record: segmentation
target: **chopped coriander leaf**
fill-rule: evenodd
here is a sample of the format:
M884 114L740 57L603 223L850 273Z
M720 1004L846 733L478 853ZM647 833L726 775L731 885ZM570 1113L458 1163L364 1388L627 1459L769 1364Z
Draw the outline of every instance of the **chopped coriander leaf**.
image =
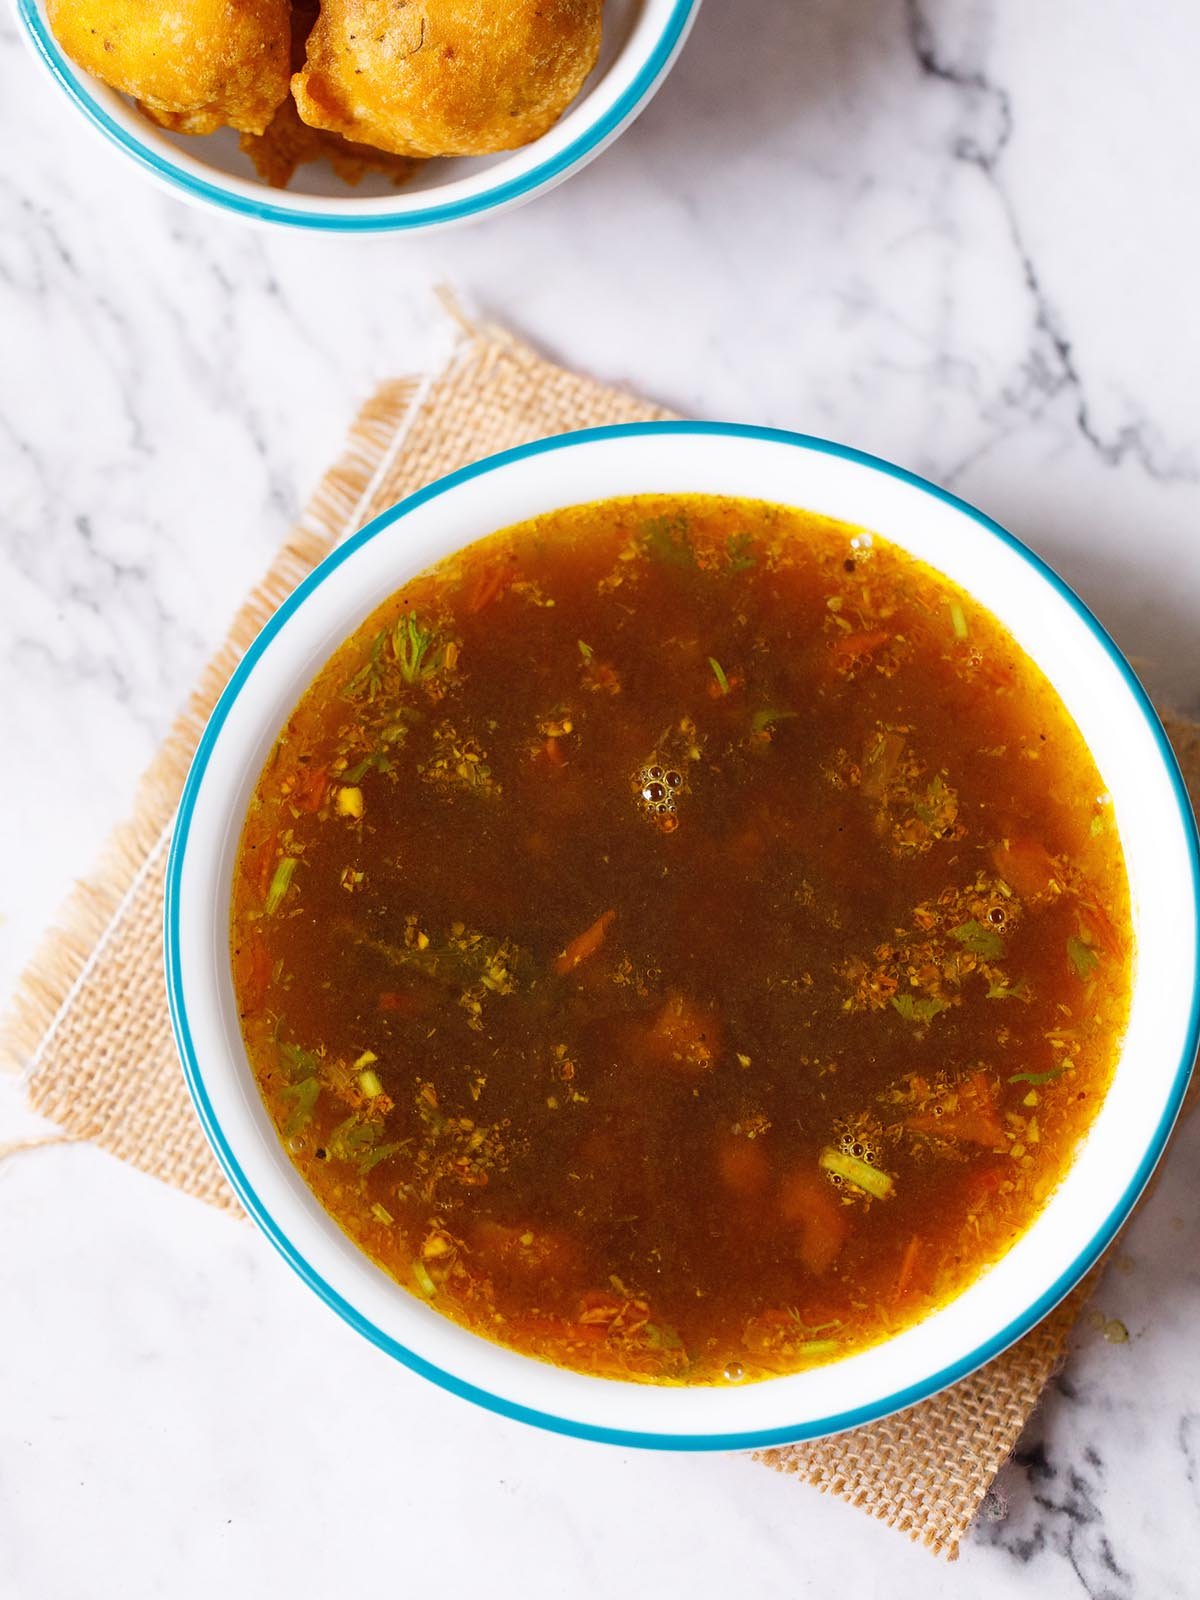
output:
M687 536L687 522L683 517L663 517L652 518L644 524L641 535L641 546L644 554L664 564L690 570L696 568L696 559Z
M393 770L393 763L390 756L381 751L376 751L369 754L340 774L337 780L340 784L347 786L355 786L372 770L385 775ZM398 725L384 730L381 736L386 744L392 745L403 744L407 736L408 728Z
M378 1145L359 1157L356 1164L360 1174L366 1175L383 1161L409 1147L411 1143L410 1138Z
M1089 980L1099 964L1099 955L1096 949L1080 937L1073 935L1068 937L1066 944L1068 958L1076 976L1083 981Z
M353 698L361 687L369 687L372 699L379 683L381 658L387 635L386 631L376 634L373 640L368 658L361 668L345 683L342 693Z
M1004 943L999 934L973 918L949 930L950 936L959 942L968 950L986 960L998 960L1003 958L1005 951Z
M433 630L422 627L414 614L410 613L396 623L392 637L393 651L405 682L415 684L432 668L424 665L427 654L434 637Z
M279 1054L287 1069L293 1082L303 1077L314 1077L320 1072L320 1059L318 1055L286 1041L279 1041Z
M296 1134L311 1120L320 1092L320 1083L316 1077L303 1079L299 1082L280 1091L281 1098L291 1103L292 1108L285 1122L283 1130L285 1137L290 1137Z
M1062 1076L1066 1069L1065 1065L1042 1072L1022 1072L1011 1075L1007 1080L1010 1084L1023 1083L1028 1083L1035 1086L1041 1086L1055 1081Z
M948 1002L933 997L921 998L907 992L892 997L891 1004L905 1020L922 1024L928 1024L932 1018L947 1008Z
M1029 1004L1032 1000L1032 993L1028 985L1023 979L1014 984L998 981L990 983L987 993L986 998L991 999L1015 999L1025 1004Z
M292 882L300 858L293 856L284 856L277 862L269 887L265 903L266 914L273 915L278 910L284 899Z
M594 656L594 649L580 638L577 642L579 651L585 663L590 663Z
M731 691L728 679L719 661L710 656L708 662L721 694L726 695Z
M729 571L739 572L752 570L758 563L753 552L753 542L749 533L736 533L729 536L726 542L726 553Z
M360 1175L366 1175L382 1161L408 1147L410 1140L403 1140L380 1143L380 1136L384 1130L384 1123L376 1117L355 1112L335 1127L328 1140L328 1148L331 1155L356 1167Z
M349 786L357 785L374 764L375 759L374 755L369 755L340 774L340 782Z
M328 1142L329 1151L333 1156L346 1161L355 1161L372 1149L377 1142L380 1129L377 1123L364 1120L356 1113L352 1114L334 1128Z

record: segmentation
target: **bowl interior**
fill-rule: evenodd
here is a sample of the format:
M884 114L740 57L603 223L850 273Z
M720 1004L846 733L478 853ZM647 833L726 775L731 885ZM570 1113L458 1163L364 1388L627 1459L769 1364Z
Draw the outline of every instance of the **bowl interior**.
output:
M219 1156L252 1214L311 1285L363 1332L418 1370L497 1409L567 1431L636 1443L725 1448L833 1432L912 1403L970 1371L1028 1329L1073 1285L1106 1245L1149 1175L1177 1111L1195 1049L1197 1024L1197 861L1194 823L1166 740L1129 668L1083 605L1030 552L969 507L897 470L820 441L718 425L650 423L545 441L463 471L384 515L332 556L280 610L243 661L205 734L183 799L168 878L169 985L176 1030L193 1094ZM280 1148L245 1061L232 994L227 941L231 872L244 808L275 732L324 659L382 598L432 561L497 528L565 504L640 491L740 494L802 506L871 529L913 552L973 593L1001 619L1054 683L1089 744L1112 800L1130 875L1137 961L1129 1028L1113 1086L1072 1168L1035 1224L1005 1257L957 1299L887 1343L816 1371L730 1390L654 1388L565 1372L488 1344L445 1320L373 1267L322 1212Z
M557 124L540 139L520 149L479 158L446 158L424 163L409 182L397 189L383 173L368 173L359 185L349 187L324 160L299 168L286 190L274 190L260 179L232 129L199 138L171 133L148 122L128 99L75 67L60 49L46 21L44 0L17 0L33 44L60 83L93 124L164 179L204 198L221 198L246 211L267 204L272 213L300 213L319 218L360 217L425 218L436 200L440 221L523 198L555 182L600 151L637 112L662 79L682 44L700 0L606 0L604 36L600 59L581 92Z

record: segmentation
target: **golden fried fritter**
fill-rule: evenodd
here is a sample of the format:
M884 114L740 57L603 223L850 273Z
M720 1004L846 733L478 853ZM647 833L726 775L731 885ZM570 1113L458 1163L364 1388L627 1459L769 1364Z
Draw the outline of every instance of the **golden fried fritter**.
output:
M47 0L48 21L64 51L83 69L133 99L152 120L174 131L203 135L227 124L244 132L261 133L288 92L290 20L289 0L145 0Z
M304 122L401 155L426 157L480 154L523 146L546 132L576 96L599 54L602 0L396 0L323 0L319 19L308 38L306 66L292 80L292 90Z
M240 148L249 156L261 180L275 187L285 188L299 166L327 159L335 174L348 185L356 186L368 171L384 171L397 187L405 183L420 164L415 160L354 143L326 130L310 127L301 121L294 101L289 93L262 134L241 133ZM293 72L304 67L306 40L320 11L316 0L292 0L290 59Z
M245 133L240 134L240 147L250 158L260 178L274 187L285 188L299 166L327 159L338 179L351 186L356 186L368 172L383 172L397 188L406 183L421 164L417 159L400 156L347 140L334 133L306 125L300 120L295 103L289 96L278 108L264 133L260 135Z

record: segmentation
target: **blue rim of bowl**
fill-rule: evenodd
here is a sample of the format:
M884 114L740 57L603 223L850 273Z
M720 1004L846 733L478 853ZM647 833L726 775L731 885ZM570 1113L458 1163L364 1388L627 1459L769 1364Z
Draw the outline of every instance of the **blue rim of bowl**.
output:
M685 421L636 423L584 430L535 442L488 457L440 479L384 512L327 557L271 617L243 658L213 712L196 751L180 803L166 873L165 928L167 989L172 1023L189 1091L218 1161L244 1206L287 1262L332 1309L379 1348L448 1391L499 1414L561 1434L628 1447L691 1451L754 1449L826 1436L865 1424L918 1403L967 1376L1026 1334L1075 1286L1105 1250L1128 1215L1159 1160L1181 1106L1200 1038L1200 838L1182 775L1158 716L1132 669L1099 621L1059 576L1017 538L967 502L908 471L850 447L806 435L748 425ZM1165 1107L1133 1179L1075 1260L1037 1300L967 1355L923 1379L885 1397L833 1415L796 1424L733 1433L673 1434L601 1427L523 1406L469 1383L412 1352L368 1320L321 1277L279 1227L249 1183L226 1140L208 1097L191 1036L179 963L179 889L192 814L214 744L232 706L270 642L306 598L349 556L421 505L474 478L527 458L598 441L665 434L733 437L787 445L850 461L912 486L965 515L1027 562L1079 616L1118 670L1152 734L1176 800L1189 862L1195 965L1188 1030Z
M559 153L522 176L461 200L394 214L381 211L366 213L313 211L237 194L196 176L137 139L98 102L58 44L42 15L38 0L17 0L17 12L39 57L73 103L101 133L159 179L189 195L223 209L250 218L328 232L357 232L402 231L456 223L529 198L582 164L640 111L657 87L701 4L701 0L676 0L660 36L633 81L607 112Z

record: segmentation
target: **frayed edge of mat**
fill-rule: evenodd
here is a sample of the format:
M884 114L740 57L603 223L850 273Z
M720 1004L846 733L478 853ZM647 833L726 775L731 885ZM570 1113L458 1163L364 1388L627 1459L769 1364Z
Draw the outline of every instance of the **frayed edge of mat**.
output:
M999 1471L1011 1458L1047 1386L1068 1360L1072 1332L1105 1267L1101 1263L1048 1317L1056 1322L1048 1336L1044 1362L1028 1381L1035 1392L1019 1424L998 1441L985 1460L972 1468L970 1485L962 1488L957 1508L952 1509L943 1497L937 1505L928 1508L928 1521L912 1506L901 1507L862 1483L859 1474L834 1472L800 1461L793 1452L796 1447L781 1447L755 1452L754 1460L826 1494L831 1494L902 1533L937 1557L949 1562L957 1561L961 1547ZM900 1412L844 1436L851 1440L858 1434L875 1436L880 1454L903 1455L907 1448L904 1438L906 1412ZM1046 1322L1041 1327L1045 1338Z

